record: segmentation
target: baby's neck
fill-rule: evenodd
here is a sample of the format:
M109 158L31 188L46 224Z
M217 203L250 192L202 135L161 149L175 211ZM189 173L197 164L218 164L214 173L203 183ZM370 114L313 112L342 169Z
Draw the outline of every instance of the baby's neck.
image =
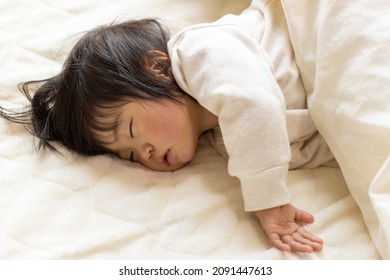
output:
M190 97L188 96L185 101L191 113L191 116L195 126L197 127L199 134L199 135L205 132L206 131L218 126L218 117L213 114Z
M201 127L202 133L208 130L218 126L218 118L217 116L213 114L205 108L199 105L201 108L202 114L202 127L203 125L202 129Z

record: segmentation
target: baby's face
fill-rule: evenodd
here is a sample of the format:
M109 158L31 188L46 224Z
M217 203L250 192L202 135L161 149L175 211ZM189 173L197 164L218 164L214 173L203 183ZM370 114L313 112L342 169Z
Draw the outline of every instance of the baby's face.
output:
M106 148L118 155L119 157L139 163L152 170L165 171L175 170L183 166L191 160L194 156L199 136L196 125L192 119L187 105L168 100L161 100L157 101L130 101L116 110L113 114L112 118L118 121L119 125L112 131L99 133L102 140L107 143Z

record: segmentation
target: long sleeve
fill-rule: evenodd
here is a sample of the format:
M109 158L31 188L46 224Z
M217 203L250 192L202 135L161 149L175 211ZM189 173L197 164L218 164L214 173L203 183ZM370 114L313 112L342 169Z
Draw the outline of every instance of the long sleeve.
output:
M282 205L290 202L290 196L286 184L286 179L290 157L290 150L286 126L285 107L283 96L273 74L265 52L247 33L234 25L213 23L201 25L196 27L184 30L172 38L168 45L169 54L172 61L172 71L180 87L199 102L204 107L217 116L222 133L225 146L229 156L228 169L229 174L239 178L246 211L253 211Z

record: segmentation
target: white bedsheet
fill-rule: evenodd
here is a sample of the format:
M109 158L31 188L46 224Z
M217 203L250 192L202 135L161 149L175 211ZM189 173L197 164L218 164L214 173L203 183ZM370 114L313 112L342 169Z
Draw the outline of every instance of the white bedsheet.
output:
M149 171L138 165L105 156L87 158L79 157L62 148L63 157L51 153L37 154L34 150L33 137L21 128L0 118L0 259L376 259L381 258L371 238L359 208L344 180L340 169L323 167L312 170L296 170L289 173L288 184L296 205L314 214L316 221L307 228L325 240L325 245L322 253L302 254L283 253L271 247L254 216L244 212L238 180L227 175L225 160L215 152L205 139L201 139L198 152L193 162L181 170L165 173ZM56 74L60 69L62 60L73 41L73 35L97 25L111 22L116 19L151 17L162 17L173 31L194 23L214 20L228 12L240 12L248 5L249 1L221 0L163 0L57 1L53 0L25 1L0 0L0 101L3 106L20 106L24 100L15 85L21 81L44 78Z

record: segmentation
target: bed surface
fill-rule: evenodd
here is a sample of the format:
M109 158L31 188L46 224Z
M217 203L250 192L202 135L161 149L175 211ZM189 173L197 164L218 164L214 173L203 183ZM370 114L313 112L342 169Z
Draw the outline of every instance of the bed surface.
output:
M370 235L358 203L347 185L340 168L321 167L313 170L297 170L289 172L288 183L295 205L315 214L316 222L307 228L323 239L325 244L323 252L310 254L283 253L271 247L253 214L244 212L238 180L227 175L227 163L211 146L205 138L201 139L196 157L187 167L174 172L152 172L138 165L107 156L80 157L58 146L63 156L51 153L40 154L35 151L33 139L24 129L0 119L0 259L377 259L381 258ZM155 0L133 1L118 0L102 1L48 1L16 1L0 0L0 101L2 106L17 107L25 102L15 85L22 81L45 78L57 74L68 49L74 41L74 35L98 25L124 19L148 17L162 17L173 32L194 23L212 21L229 12L238 13L248 6L249 1L219 0Z

